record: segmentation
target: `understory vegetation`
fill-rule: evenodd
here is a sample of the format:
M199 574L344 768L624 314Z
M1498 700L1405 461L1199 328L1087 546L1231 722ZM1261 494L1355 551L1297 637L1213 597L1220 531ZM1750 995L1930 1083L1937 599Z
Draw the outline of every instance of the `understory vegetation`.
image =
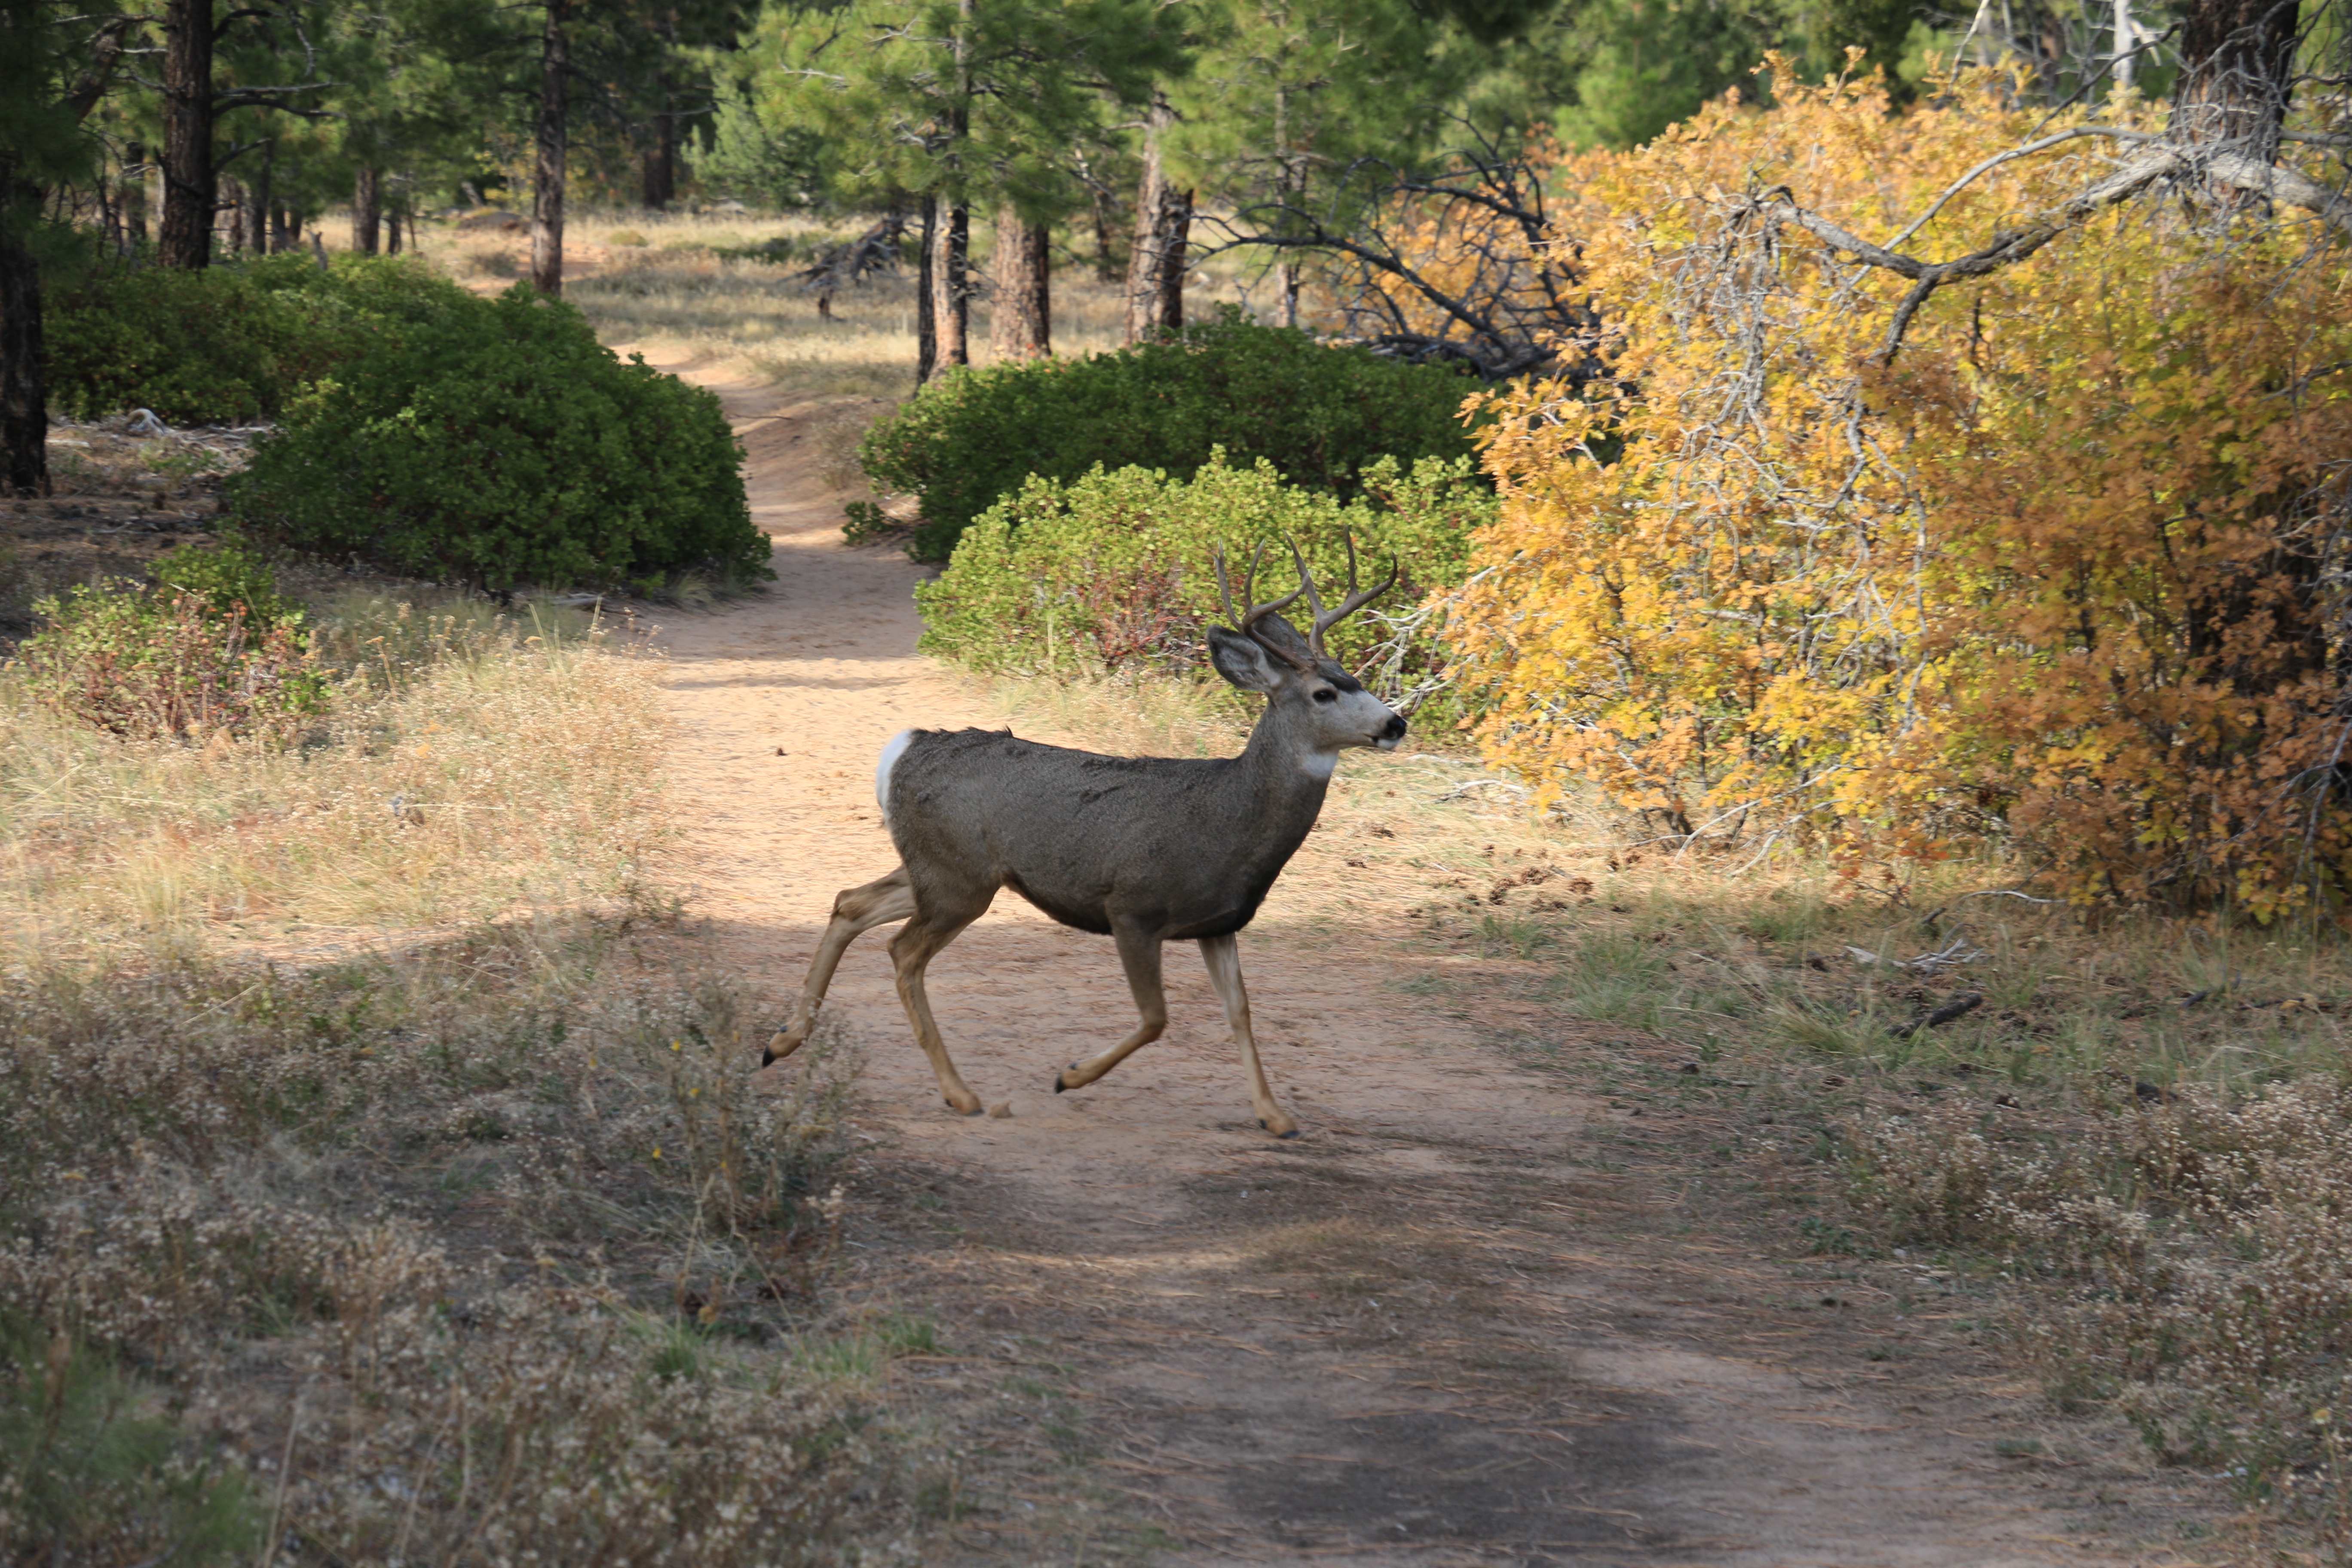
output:
M929 1343L920 1328L839 1321L818 1289L840 1237L852 1058L827 1034L793 1079L754 1092L740 1068L751 1024L737 984L642 879L642 859L663 833L653 692L645 663L576 613L506 614L478 599L343 587L311 598L242 549L168 555L152 584L58 603L19 668L0 673L0 1555L47 1563L505 1561L757 1563L907 1561L898 1442L876 1426L867 1384L891 1356ZM184 695L239 668L245 623L285 627L311 697L268 725L191 718ZM161 647L182 686L98 677Z
M646 596L672 596L689 579L700 590L740 590L770 576L766 537L751 524L730 430L714 395L606 351L577 310L523 289L489 300L473 295L420 258L341 256L323 268L307 257L279 254L194 273L148 266L93 263L49 312L48 372L61 408L81 418L141 409L170 425L270 420L225 485L225 499L250 531L276 544L435 581L502 591L520 586L622 588Z
M1460 406L1475 384L1451 368L1408 364L1354 348L1328 345L1301 331L1259 326L1232 310L1176 338L1074 360L1039 360L959 371L934 381L866 434L858 455L877 489L915 497L921 511L908 548L919 559L946 561L974 520L1033 479L1074 482L1094 468L1139 468L1186 479L1221 451L1234 465L1265 464L1288 482L1352 500L1367 491L1363 471L1383 458L1408 468L1421 459L1467 458L1472 443Z
M48 388L60 411L80 420L143 407L168 424L230 424L278 418L307 386L467 303L466 292L445 276L412 258L341 255L323 269L305 254L282 254L197 272L89 258L47 300L45 329Z
M1494 497L1464 460L1423 459L1407 474L1392 458L1367 464L1358 501L1284 483L1271 463L1232 468L1220 450L1187 481L1138 468L1093 472L1067 485L1037 477L973 522L944 575L916 589L927 625L923 647L984 670L1137 670L1185 678L1205 669L1204 627L1223 618L1213 553L1224 549L1231 588L1239 595L1256 554L1258 595L1273 599L1297 584L1289 545L1297 542L1329 598L1346 593L1352 538L1358 578L1368 585L1396 569L1398 587L1334 632L1333 651L1386 697L1411 709L1444 681L1427 596L1459 583L1473 529L1493 519Z
M625 900L663 826L653 776L658 719L642 674L598 644L596 628L574 611L504 614L480 600L333 585L300 608L246 552L231 548L167 555L154 587L121 585L66 599L0 688L0 909L17 953L200 944L210 931L345 931L482 919L544 903ZM234 576L250 597L228 607L172 584ZM266 618L278 637L257 652L246 628Z
M735 587L769 576L767 537L751 523L734 438L715 395L604 350L578 311L520 285L491 301L462 296L449 311L394 344L361 357L299 403L228 487L228 501L247 522L271 539L334 559L358 558L408 574L504 591L520 584L614 585L656 593L668 574L699 569Z
M1855 258L1833 236L1916 230L1928 251L1961 252L2025 212L2060 213L2155 134L2153 114L2131 100L2047 118L2000 71L1973 71L1939 100L1895 115L1875 82L1784 89L1769 113L1721 102L1641 151L1573 160L1561 216L1603 322L1592 341L1613 374L1584 388L1531 380L1499 396L1487 463L1507 498L1448 624L1490 752L1550 791L1564 778L1592 780L1666 831L1723 846L1805 842L1861 866L1991 853L2043 889L2087 907L2233 908L2258 920L2339 908L2352 866L2352 806L2336 765L2347 741L2336 627L2352 423L2344 246L2297 215L2155 202L2093 206L2016 262L1936 288ZM2053 122L2066 144L2003 159Z

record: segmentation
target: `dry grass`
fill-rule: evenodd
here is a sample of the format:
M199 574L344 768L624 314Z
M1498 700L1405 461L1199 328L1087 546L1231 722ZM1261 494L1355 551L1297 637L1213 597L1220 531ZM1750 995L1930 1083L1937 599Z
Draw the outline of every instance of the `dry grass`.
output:
M854 1408L881 1368L801 1364L834 1342L814 1292L838 1237L847 1061L828 1040L793 1088L755 1094L742 1068L753 1026L730 986L659 921L552 918L301 973L232 960L197 960L81 979L50 972L0 983L0 1321L41 1353L0 1369L0 1472L33 1479L29 1504L0 1495L0 1556L81 1563L169 1546L161 1514L87 1518L76 1501L91 1476L121 1484L128 1466L97 1415L93 1439L66 1447L40 1436L73 1377L138 1368L131 1409L168 1394L172 1451L244 1500L246 1545L262 1525L350 1562L622 1561L741 1564L839 1561L854 1533L894 1561L888 1471Z
M649 670L568 611L516 618L450 595L389 596L345 591L318 609L319 640L340 679L328 721L296 747L120 742L37 707L13 679L0 675L0 926L13 961L138 943L261 941L287 952L391 929L444 928L530 907L561 908L625 896L661 826L658 783L659 720Z
M836 294L830 321L819 316L815 296L793 276L825 247L861 233L870 219L859 214L833 218L715 214L666 215L627 211L574 218L566 232L567 254L578 260L581 275L567 281L565 296L587 313L607 343L677 345L719 359L741 362L794 396L899 399L912 393L916 342L915 280L906 270ZM1066 258L1055 277L1054 329L1056 353L1076 356L1118 347L1125 330L1122 287L1096 280L1091 267ZM426 227L425 252L477 286L499 286L527 271L528 236L463 234L445 223ZM1201 313L1240 296L1238 272L1215 265L1198 276L1188 302ZM991 306L984 292L972 310L971 352L974 363L990 363ZM979 265L986 267L986 225L974 238ZM772 245L784 251L781 260L753 253Z
M728 1565L913 1562L907 1443L868 1414L894 1358L934 1349L927 1324L835 1312L824 1294L853 1178L843 1117L855 1056L829 1034L782 1084L745 1071L763 1023L637 869L663 833L661 725L649 662L579 615L320 576L308 584L319 661L335 679L330 714L296 744L129 742L45 712L0 670L0 1560L61 1563L636 1562Z

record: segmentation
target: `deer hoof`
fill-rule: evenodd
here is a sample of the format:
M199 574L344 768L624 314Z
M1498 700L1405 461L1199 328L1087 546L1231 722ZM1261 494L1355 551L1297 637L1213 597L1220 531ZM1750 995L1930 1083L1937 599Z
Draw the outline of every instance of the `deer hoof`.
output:
M978 1117L984 1114L984 1107L977 1102L968 1109L959 1106L952 1100L946 1101L951 1110L967 1117Z
M1286 1130L1273 1133L1277 1137L1283 1139L1295 1139L1300 1136L1300 1129L1294 1126ZM1259 1119L1258 1123L1262 1130L1273 1131L1272 1128L1265 1119Z
M1066 1091L1070 1086L1065 1081L1064 1074L1057 1073L1054 1081L1054 1090L1057 1095Z

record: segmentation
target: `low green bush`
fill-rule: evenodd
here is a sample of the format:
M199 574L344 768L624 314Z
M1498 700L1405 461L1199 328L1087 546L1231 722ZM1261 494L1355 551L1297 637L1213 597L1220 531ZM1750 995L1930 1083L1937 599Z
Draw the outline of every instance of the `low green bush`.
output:
M1376 460L1361 472L1361 497L1352 500L1285 483L1270 462L1233 468L1219 450L1188 480L1138 468L1095 471L1071 483L1036 477L971 524L941 578L917 587L925 649L983 669L1139 668L1186 675L1204 665L1204 626L1223 619L1212 551L1224 547L1237 595L1253 549L1265 545L1257 594L1271 599L1297 585L1286 542L1297 540L1328 605L1342 597L1348 573L1345 538L1353 535L1365 585L1385 574L1392 558L1402 570L1399 587L1333 630L1331 653L1389 700L1414 703L1440 688L1444 661L1427 597L1462 581L1472 531L1493 519L1496 502L1468 460L1423 458L1408 472L1392 458Z
M1181 337L1077 360L1045 360L950 371L868 432L859 449L859 461L878 489L918 496L923 518L908 546L918 559L946 560L971 522L1033 475L1068 482L1096 468L1141 467L1188 478L1221 446L1236 463L1268 462L1287 481L1352 498L1363 493L1362 469L1379 458L1464 458L1474 449L1460 407L1475 384L1448 367L1407 364L1359 348L1324 344L1302 331L1255 325L1231 310Z
M65 279L47 299L44 323L49 397L60 413L84 419L143 406L171 424L229 423L278 417L300 390L349 361L469 300L464 290L415 258L341 257L324 271L308 256L286 255L191 271L153 266L97 266Z
M683 573L710 574L724 585L768 576L769 542L751 522L734 439L717 396L604 349L579 311L520 285L494 300L468 300L347 366L298 403L226 489L231 508L266 538L338 558L359 558L404 574L500 591L523 584L659 589Z
M46 625L22 646L19 658L30 691L43 704L92 725L131 739L199 738L218 733L288 740L327 702L328 680L315 667L302 611L278 594L268 565L240 545L226 544L175 550L158 561L152 584L116 580L77 585L68 595L38 601L34 609Z

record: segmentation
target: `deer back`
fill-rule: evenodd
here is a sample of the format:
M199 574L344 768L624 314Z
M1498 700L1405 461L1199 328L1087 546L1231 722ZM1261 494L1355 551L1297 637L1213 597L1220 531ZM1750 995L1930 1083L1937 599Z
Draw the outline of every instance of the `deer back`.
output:
M920 901L929 889L956 905L1008 886L1063 924L1101 933L1129 923L1174 938L1224 934L1245 925L1318 816L1328 780L1298 771L1291 780L1268 780L1255 747L1238 757L1214 760L1113 757L1021 741L1003 731L917 731L890 771L886 804L891 833Z

